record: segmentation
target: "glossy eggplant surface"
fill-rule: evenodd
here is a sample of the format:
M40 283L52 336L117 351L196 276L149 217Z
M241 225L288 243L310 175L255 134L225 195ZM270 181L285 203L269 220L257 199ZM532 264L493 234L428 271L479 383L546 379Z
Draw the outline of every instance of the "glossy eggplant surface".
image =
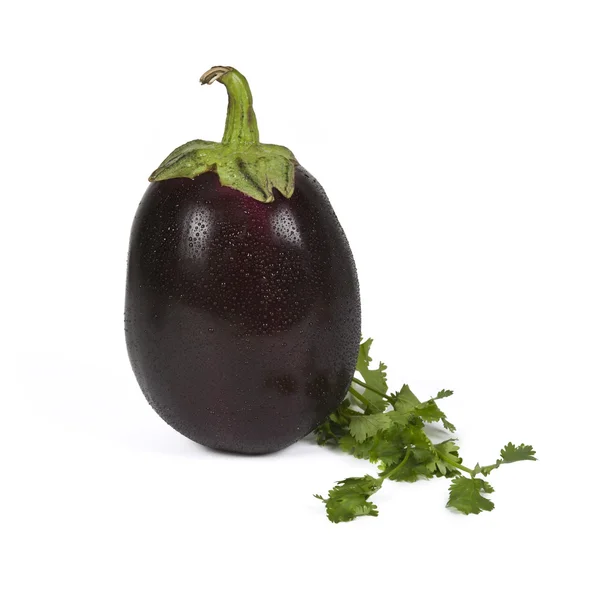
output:
M349 244L321 185L299 165L295 168L293 193L288 199L275 189L273 202L260 202L235 189L221 185L217 175L210 171L193 178L173 178L151 183L138 208L132 228L128 264L125 317L127 346L132 367L142 390L151 406L169 425L192 440L211 448L249 454L275 452L306 436L337 407L346 394L354 373L360 340L360 300L356 270Z

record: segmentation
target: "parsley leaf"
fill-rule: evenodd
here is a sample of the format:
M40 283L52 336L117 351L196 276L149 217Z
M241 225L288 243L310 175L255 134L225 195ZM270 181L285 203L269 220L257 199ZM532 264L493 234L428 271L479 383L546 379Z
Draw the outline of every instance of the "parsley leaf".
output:
M392 403L396 411L397 410L401 409L406 410L413 409L421 405L420 401L410 389L408 385L404 384L399 392L391 395L393 399Z
M332 522L337 523L352 520L358 516L368 515L377 516L378 514L377 506L372 503L367 501L371 495L380 489L382 483L381 479L367 475L361 478L350 478L337 482L337 484L329 493L328 497L324 498L318 494L314 496L326 504L326 511L329 518Z
M508 443L501 451L501 458L503 463L509 463L526 460L538 460L534 457L536 453L533 449L531 445L522 444L517 447L512 443Z
M391 422L387 413L377 413L368 415L354 416L350 419L349 429L352 436L359 442L363 442L368 437L373 437L376 433L389 427Z
M456 427L450 422L447 419L444 414L441 419L442 423L446 430L447 430L453 433L456 431Z
M501 456L494 464L482 467L478 463L474 470L475 475L480 473L486 476L490 474L495 469L504 464L528 460L534 461L538 459L535 457L536 451L529 445L522 444L517 447L513 443L509 442L500 452Z
M443 426L450 432L455 432L455 426L447 420L445 413L440 409L436 402L436 400L451 396L454 392L447 390L441 390L435 397L421 404L416 413L426 422L431 422L442 421Z
M341 450L360 459L370 459L373 448L373 440L370 439L363 442L358 442L352 435L348 434L339 439L339 446Z
M417 409L416 407L416 414L421 417L424 421L429 422L435 422L441 420L442 417L445 417L444 413L440 410L435 401L431 400L421 404Z
M493 510L494 506L493 502L481 494L484 493L491 494L494 490L488 482L480 478L471 478L463 476L457 476L452 481L450 488L450 495L446 506L454 508L464 514L477 514L483 511L489 511Z

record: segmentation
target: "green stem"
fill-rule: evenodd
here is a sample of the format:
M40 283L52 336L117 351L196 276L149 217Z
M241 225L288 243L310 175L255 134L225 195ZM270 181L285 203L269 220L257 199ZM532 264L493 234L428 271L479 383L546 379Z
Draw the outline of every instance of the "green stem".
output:
M356 378L353 378L352 381L360 385L366 389L375 393L390 401L394 401L392 400L394 399L384 393L370 386Z
M443 458L446 463L454 468L470 474L471 476L475 475L473 470L466 467L461 464L454 461L450 459L445 455L444 454Z
M470 474L473 478L476 474L475 470L466 467L461 464L454 461L446 455L444 455L443 458L446 463L451 466L457 469ZM498 464L491 465L482 467L480 468L484 471L490 469L491 470L498 467ZM486 476L483 472L478 471L481 475Z
M408 449L402 461L395 467L387 473L382 474L380 477L383 480L390 477L392 474L400 470L406 463L411 453L411 449Z
M361 402L368 408L374 408L371 402L351 386L348 391L356 398Z
M255 115L252 105L252 96L249 85L245 77L238 71L231 67L216 66L204 73L200 79L201 84L212 84L215 80L226 86L228 97L228 104L225 128L222 140L223 145L243 145L259 143L259 133Z

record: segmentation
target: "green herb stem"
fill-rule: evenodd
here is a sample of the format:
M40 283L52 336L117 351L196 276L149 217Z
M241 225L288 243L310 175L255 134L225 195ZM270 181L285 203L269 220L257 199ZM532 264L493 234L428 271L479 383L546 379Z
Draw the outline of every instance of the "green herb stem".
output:
M445 463L454 468L470 474L472 476L474 476L474 470L464 466L461 464L452 460L445 455L443 457Z
M408 449L404 457L401 462L387 473L381 474L380 479L384 480L389 477L393 474L401 469L406 463L412 451L411 449Z
M356 378L351 379L353 382L358 384L372 392L377 394L391 402L393 401L393 398L378 390L370 386Z
M375 408L371 402L359 392L353 388L351 386L349 390L349 391L352 395L366 406L366 407L374 409Z
M481 467L476 473L475 469L471 469L462 465L462 464L456 462L451 459L445 454L443 457L445 463L457 469L467 473L473 477L477 474L482 474L480 475L486 476L485 470L491 470L498 467L496 463L492 465Z

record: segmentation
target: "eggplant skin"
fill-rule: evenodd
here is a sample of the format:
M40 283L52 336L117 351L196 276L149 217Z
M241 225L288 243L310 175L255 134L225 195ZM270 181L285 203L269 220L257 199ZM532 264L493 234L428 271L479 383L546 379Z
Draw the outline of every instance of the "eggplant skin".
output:
M274 203L264 204L223 185L212 171L192 179L178 178L151 183L138 208L131 231L127 277L125 316L126 343L133 370L146 399L163 420L189 439L215 449L247 454L263 454L283 449L311 432L341 403L353 378L360 342L360 300L357 273L348 241L322 187L305 169L296 166L294 194L288 200L276 191Z

